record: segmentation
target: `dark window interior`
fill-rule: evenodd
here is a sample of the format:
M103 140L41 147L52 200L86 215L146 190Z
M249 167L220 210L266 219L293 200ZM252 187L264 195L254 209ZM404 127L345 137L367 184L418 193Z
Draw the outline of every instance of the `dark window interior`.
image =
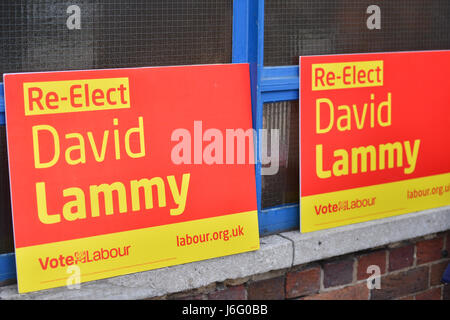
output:
M450 0L380 0L376 1L368 0L265 0L264 64L268 66L285 65L298 65L298 56L305 55L399 51L450 49ZM370 5L378 5L381 11L381 29L367 30L366 21L369 16L366 11Z

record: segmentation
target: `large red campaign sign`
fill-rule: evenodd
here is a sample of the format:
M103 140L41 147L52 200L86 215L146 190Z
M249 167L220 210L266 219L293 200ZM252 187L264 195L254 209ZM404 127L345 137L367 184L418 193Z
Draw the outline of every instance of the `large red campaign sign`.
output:
M5 75L6 114L13 216L19 288L21 292L64 285L67 277L65 266L76 265L80 267L83 281L256 249L259 244L258 237L254 169L253 162L235 163L236 154L230 155L225 148L237 153L237 140L243 137L238 134L252 129L248 65L226 65L77 71ZM247 159L254 157L252 135L244 135Z
M427 52L382 53L300 57L301 81L300 87L301 165L301 231L311 231L431 208L450 204L450 144L449 139L450 117L450 94L448 82L450 71L450 51L433 51Z

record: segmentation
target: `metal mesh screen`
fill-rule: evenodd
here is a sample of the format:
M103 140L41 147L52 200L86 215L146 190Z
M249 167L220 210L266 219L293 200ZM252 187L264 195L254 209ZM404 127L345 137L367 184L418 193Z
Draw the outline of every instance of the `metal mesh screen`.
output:
M262 209L279 205L298 202L299 198L299 106L298 101L284 101L286 102L269 103L263 104L263 128L268 129L280 129L280 139L279 162L279 170L277 174L273 175L262 175Z
M0 1L0 73L85 69L196 64L230 63L232 54L232 19L233 9L232 0L113 0L101 1L79 0L72 1L38 0L28 1ZM0 129L0 253L13 251L13 243L5 133L4 127ZM69 29L66 22L76 12L67 9L71 5L77 5L80 10L80 29Z
M12 220L10 200L9 178L8 163L7 151L6 134L5 126L0 126L0 253L11 252L14 250Z
M367 0L265 0L264 64L268 66L283 65L298 65L298 55L311 55L345 53L422 50L441 49L450 49L450 0L380 0L375 2ZM371 15L366 13L367 8L373 4L379 5L381 12L381 29L369 30L366 24L367 18Z
M130 0L126 1L114 0L97 1L79 0L73 1L39 0L23 1L4 1L0 3L0 73L15 72L125 67L221 63L231 63L232 45L232 0ZM80 29L69 29L67 23L75 12L67 10L70 5L77 5L80 9Z

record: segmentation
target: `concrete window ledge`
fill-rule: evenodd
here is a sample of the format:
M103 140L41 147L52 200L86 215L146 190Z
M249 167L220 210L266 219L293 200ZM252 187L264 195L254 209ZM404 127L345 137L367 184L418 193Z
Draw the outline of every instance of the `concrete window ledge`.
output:
M59 288L19 295L16 285L0 287L0 299L140 299L160 296L172 293L198 288L216 282L220 282L230 279L235 279L285 268L385 245L391 243L423 236L434 233L450 230L450 206L445 207L412 213L390 218L351 225L333 229L304 234L295 231L287 232L261 238L261 247L259 251L250 252L143 272L85 283L82 283L80 289Z

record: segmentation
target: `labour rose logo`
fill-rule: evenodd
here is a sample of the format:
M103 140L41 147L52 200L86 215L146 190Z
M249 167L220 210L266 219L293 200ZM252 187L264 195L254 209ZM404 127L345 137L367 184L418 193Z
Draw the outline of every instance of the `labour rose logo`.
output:
M75 258L75 262L76 264L79 263L84 263L86 262L86 258L87 254L86 251L78 251L74 253Z

